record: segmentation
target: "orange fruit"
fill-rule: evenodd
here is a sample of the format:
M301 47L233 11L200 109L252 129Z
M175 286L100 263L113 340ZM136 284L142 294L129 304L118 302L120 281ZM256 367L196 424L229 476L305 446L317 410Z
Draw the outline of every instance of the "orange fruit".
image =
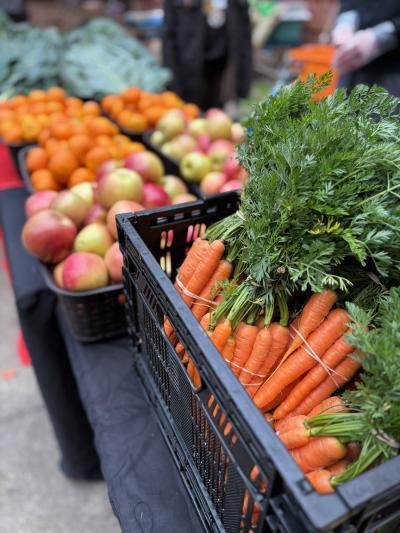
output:
M28 97L31 102L45 102L47 99L47 95L45 91L41 90L33 90L29 93Z
M88 129L86 125L79 120L81 119L73 119L73 121L71 121L71 126L73 131L73 135L85 135L88 133Z
M131 142L130 138L128 136L121 134L116 134L112 139L114 143L118 145L125 144Z
M115 95L107 95L102 98L101 103L102 108L108 113L110 112L112 105L116 100L121 100L121 98L119 96Z
M134 114L134 112L130 110L126 109L124 109L117 115L116 119L119 125L124 128L129 129L131 119Z
M83 104L82 109L82 110L85 115L98 116L101 114L101 109L98 103L94 101L88 101Z
M65 110L63 103L62 103L58 101L50 101L45 104L45 108L47 113L50 114L58 112L64 112L64 108Z
M80 98L74 97L66 97L65 100L65 105L68 107L82 107L83 103L83 102Z
M104 146L108 147L113 145L113 141L111 137L107 135L98 135L94 140L94 144L97 146Z
M50 128L50 130L52 137L58 140L66 140L70 138L73 133L73 129L69 122L68 122L64 120L60 121L62 120L51 123Z
M151 95L147 93L142 93L138 103L137 106L137 110L139 111L143 111L153 106L153 99Z
M65 121L66 117L64 113L62 112L54 112L49 115L50 119L49 120L50 123L53 123L61 121Z
M110 120L104 117L94 117L89 124L89 129L92 135L113 135L115 128L113 124L112 124Z
M199 117L200 115L200 110L198 106L196 104L188 103L189 104L184 104L182 110L187 120L192 120Z
M67 184L69 188L73 187L73 186L83 182L96 182L96 175L93 171L83 167L80 167L73 171L73 172L68 180Z
M166 111L165 107L157 106L153 106L147 109L146 109L144 113L147 119L150 126L155 126L155 125L158 121L166 112Z
M56 101L63 102L66 96L65 91L61 87L55 86L50 88L47 91L47 100L50 101Z
M54 177L59 183L63 184L67 183L68 179L75 169L79 167L79 162L71 150L67 149L60 149L50 156L48 164L48 168L52 173Z
M47 104L44 102L35 102L31 104L30 109L30 113L32 113L34 115L43 114L47 112Z
M127 124L126 129L130 131L141 132L145 131L148 127L148 121L146 117L142 114L138 113L133 113L129 122L129 127Z
M47 169L41 169L33 172L31 176L31 180L33 188L37 191L53 190L57 191L61 188L59 184L55 179L51 172Z
M116 118L120 112L124 109L124 103L122 99L123 98L116 97L111 106L109 111L108 112L111 117Z
M177 94L171 91L167 91L162 94L162 96L163 102L166 107L171 108L180 108L184 105L183 101L179 98Z
M50 118L48 115L44 114L40 114L36 116L36 121L37 123L41 128L46 127L49 122Z
M57 140L50 137L47 141L45 141L44 147L46 151L47 151L49 155L52 155L58 151L58 150L63 148L62 143L67 143L67 141L57 141ZM68 143L67 146L68 148Z
M2 120L11 119L15 117L15 116L14 112L10 109L0 109L0 121Z
M93 171L97 170L101 164L108 160L112 159L112 155L109 148L101 146L96 146L89 151L86 155L85 160L85 166L89 169Z
M14 112L15 114L15 116L19 117L25 115L30 114L30 107L28 104L24 104L17 107Z
M133 153L145 151L145 147L143 144L136 142L128 142L130 143L123 144L115 147L115 157L118 159L123 159Z
M137 87L130 87L121 92L121 96L125 104L136 104L139 100L142 90Z
M38 136L38 142L41 146L45 146L46 142L50 139L51 136L49 128L46 128L42 129Z
M26 166L29 172L33 172L33 171L41 169L46 168L49 157L47 152L44 148L40 147L35 147L28 151L26 162Z
M80 163L83 163L86 155L89 150L93 147L93 141L88 135L82 134L77 134L79 135L74 135L69 138L68 143L70 149L74 154Z
M12 109L14 109L20 106L21 105L27 105L29 102L29 100L27 96L23 95L17 95L15 96L9 100L9 104Z
M3 123L2 130L2 136L4 141L9 144L18 143L22 142L23 138L22 135L22 131L19 125L17 124L11 124L5 123L5 126Z

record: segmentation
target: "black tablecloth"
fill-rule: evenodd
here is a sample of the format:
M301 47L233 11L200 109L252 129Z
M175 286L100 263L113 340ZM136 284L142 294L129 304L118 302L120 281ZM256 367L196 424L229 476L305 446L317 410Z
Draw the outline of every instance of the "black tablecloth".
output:
M151 409L146 402L142 386L133 368L132 352L126 337L93 344L82 344L74 340L58 308L56 299L44 284L37 262L24 251L20 243L20 234L24 219L23 204L27 193L20 189L0 192L0 216L12 277L16 303L23 333L28 347L41 392L45 401L61 451L63 469L68 475L87 478L98 476L98 455L101 462L101 469L108 486L110 500L124 533L199 533L203 531L191 505L180 477L156 424ZM93 445L93 427L94 432L97 454Z

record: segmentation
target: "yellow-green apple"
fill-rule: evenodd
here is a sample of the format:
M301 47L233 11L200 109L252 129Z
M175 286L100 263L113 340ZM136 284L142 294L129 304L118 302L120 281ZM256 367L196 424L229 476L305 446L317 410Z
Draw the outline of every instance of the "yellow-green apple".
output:
M41 191L34 193L28 197L25 203L25 212L27 219L35 213L43 209L47 209L58 194L57 192L48 190L49 191Z
M108 271L104 259L97 254L86 252L77 252L70 255L65 261L62 270L62 279L64 288L73 291L82 291L91 290L103 287L108 284Z
M171 204L171 198L161 185L153 183L145 183L143 189L143 196L142 203L145 208L153 208L160 207Z
M202 180L200 185L200 189L203 194L208 195L219 193L222 186L226 183L227 179L226 175L222 172L211 172L206 175Z
M176 176L172 175L167 175L162 178L162 186L167 193L173 200L177 195L187 193L188 189L186 185L183 180Z
M188 153L194 151L197 147L197 142L195 138L187 133L183 133L175 137L171 142L174 145L176 145L180 148L181 158Z
M160 131L163 135L165 140L169 140L173 138L177 135L184 132L185 128L185 121L183 113L180 110L174 109L169 111L157 122L156 126L156 130Z
M122 200L115 203L108 212L107 217L107 227L113 238L116 239L118 238L117 231L116 222L115 218L117 214L127 213L131 213L142 210L145 208L139 203L127 200Z
M77 233L77 229L74 223L67 217L60 212L48 209L43 209L32 215L26 222L22 231L22 242L27 251L44 262L51 263L57 263L65 258L71 250Z
M56 265L53 271L53 278L55 282L58 287L62 288L64 287L63 282L63 277L62 279L63 271L64 261L62 261Z
M86 201L90 208L93 205L94 201L94 184L90 182L82 182L72 187L70 190L77 194Z
M88 225L95 222L101 223L105 223L106 222L107 214L107 210L99 204L96 203L91 207L86 216L84 221L84 225Z
M200 183L204 176L211 171L211 161L209 157L204 154L200 153L193 152L184 156L182 160L180 165L180 169L182 176L186 178L188 181L193 182Z
M207 119L207 132L212 140L223 139L231 139L231 130L232 122L228 115L223 112L219 112L214 114Z
M143 183L141 176L135 171L124 168L120 168L104 176L99 180L96 192L98 203L107 209L111 208L118 200L130 200L140 202L142 197Z
M235 180L231 180L227 182L221 187L220 192L226 192L240 190L244 187L243 186L242 182L236 179Z
M207 153L211 160L212 166L212 170L218 171L222 170L225 162L233 153L235 148L232 142L228 140L224 139L220 139L215 141L211 144Z
M81 252L89 252L94 253L103 257L108 249L113 244L113 240L106 226L106 225L98 223L92 223L82 229L75 238L74 245L74 251Z
M90 210L90 206L82 197L71 190L65 190L60 192L50 205L50 208L62 213L71 219L78 227L82 225L86 216Z
M103 176L109 173L118 168L122 167L122 161L118 160L110 160L105 162L97 169L96 174L97 180L101 179Z
M108 250L105 256L105 262L111 281L118 283L122 282L122 275L123 257L121 252L119 248L119 243L115 242Z
M231 139L234 144L239 144L244 141L245 135L245 130L241 124L239 123L233 123L231 127Z
M166 140L162 132L157 130L156 130L151 134L150 139L151 144L157 147L161 147L165 142Z
M145 151L141 152L137 152L130 155L125 159L124 167L137 173L140 175L144 182L153 182L157 183L160 182L161 178L165 173L163 163L159 157L150 151ZM139 201L136 198L135 201Z
M173 199L172 203L173 205L177 204L190 202L198 200L198 198L192 194L188 193L183 193L178 195Z
M195 138L198 139L200 135L208 134L207 133L207 123L206 119L202 118L198 118L191 121L188 126L188 130L191 135Z

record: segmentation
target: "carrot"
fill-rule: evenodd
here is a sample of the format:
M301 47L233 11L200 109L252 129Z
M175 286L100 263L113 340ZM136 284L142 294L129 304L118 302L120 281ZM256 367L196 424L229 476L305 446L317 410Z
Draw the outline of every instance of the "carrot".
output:
M350 463L346 458L344 458L327 468L331 472L332 476L338 476L344 473Z
M176 349L177 354L181 357L183 357L185 350L184 346L179 342L176 346L175 351Z
M269 329L271 336L271 345L267 356L259 369L258 374L262 375L267 377L280 360L288 346L289 342L289 328L282 326L278 323L271 323ZM249 391L250 396L253 397L256 393L258 389L257 387L252 387ZM251 382L252 383L260 381L260 378L254 377Z
M278 394L269 404L266 404L263 410L264 412L269 411L276 408L277 407L287 398L293 389L297 384L300 381L301 377L299 379L288 385L281 391Z
M359 457L359 456L361 452L361 447L359 443L353 442L351 442L347 444L347 454L345 458L347 461L352 462Z
M207 284L214 273L224 252L225 247L221 241L215 240L210 246L205 255L197 265L190 279L185 286L184 284L185 290L183 290L182 298L190 308L194 299L190 294L199 295Z
M323 400L329 397L334 391L338 389L351 379L362 365L357 361L351 358L347 358L336 367L334 376L326 378L317 388L312 391L308 397L304 399L302 403L291 412L294 414L308 414L317 405Z
M222 356L228 364L232 360L234 353L236 341L234 336L232 334L227 340L225 345L222 351Z
M306 445L291 451L291 455L300 468L301 468L305 474L313 470L330 466L344 457L347 453L347 449L337 438L328 436L329 437L313 437Z
M202 318L200 322L200 325L207 333L208 331L211 319L211 313L206 313ZM189 361L190 359L189 355L186 351L183 356L182 362L185 363ZM189 368L188 366L188 370L189 372Z
M335 492L330 482L332 475L330 471L322 469L311 472L307 473L306 476L315 490L320 494L325 494Z
M221 260L218 265L214 273L200 294L200 298L207 300L212 300L212 295L215 288L218 288L218 284L222 281L230 278L232 271L232 264L225 260ZM192 307L192 311L195 317L199 320L201 319L203 315L207 312L209 308L207 304L201 300L194 302Z
M278 434L279 437L283 443L289 450L304 446L310 441L310 430L303 425L303 427L298 427Z
M321 413L329 413L329 414L337 412L346 412L347 410L342 400L339 396L332 396L327 398L321 402L317 405L309 412L307 417L310 418L317 415ZM301 416L303 415L298 415Z
M287 398L274 412L274 419L278 420L284 417L288 414L304 400L310 392L326 379L327 375L327 369L335 369L338 364L351 352L353 348L345 342L343 335L325 352L321 359L323 366L320 362L312 368L291 392Z
M300 316L299 316L295 318L289 326L288 328L289 328L290 341L291 343L296 336L296 330L298 330L300 321Z
M250 355L258 332L257 327L243 322L236 328L235 335L236 343L234 353L231 362L231 366L232 372L239 377L240 372Z
M349 319L348 314L342 309L334 309L325 320L309 337L306 345L295 351L270 377L257 392L254 398L256 405L261 409L272 401L280 391L310 369L316 364L316 360L309 354L314 353L317 357L321 357L324 352L345 332L345 326Z
M322 292L313 294L305 306L301 314L297 329L298 331L285 355L289 355L299 348L307 337L320 326L337 300L337 296L335 292L331 290L323 290Z
M271 427L274 428L274 424L272 416L270 413L265 413L264 416L264 418Z
M259 373L260 368L268 353L272 339L271 334L268 327L265 327L258 331L251 353L239 375L239 379L243 385L249 384L253 379L254 377L261 378L253 375Z
M230 321L228 319L224 319L217 324L215 328L210 337L216 348L217 348L221 353L232 332L231 327Z
M201 387L202 381L201 383L201 378L198 370L194 364L192 359L190 357L187 369L187 371L195 388L197 388Z
M288 417L281 420L275 422L275 428L278 433L286 432L299 427L304 427L304 422L307 418L306 416L302 415L292 417Z

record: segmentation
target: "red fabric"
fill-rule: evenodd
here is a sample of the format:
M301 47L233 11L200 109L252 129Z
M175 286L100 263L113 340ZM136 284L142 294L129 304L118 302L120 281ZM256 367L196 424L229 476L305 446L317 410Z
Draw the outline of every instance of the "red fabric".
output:
M18 174L8 148L4 145L0 143L0 191L9 188L23 187L24 186L23 182Z
M31 363L31 359L27 348L25 342L24 338L21 331L19 331L17 335L17 348L19 359L21 366L29 366Z

